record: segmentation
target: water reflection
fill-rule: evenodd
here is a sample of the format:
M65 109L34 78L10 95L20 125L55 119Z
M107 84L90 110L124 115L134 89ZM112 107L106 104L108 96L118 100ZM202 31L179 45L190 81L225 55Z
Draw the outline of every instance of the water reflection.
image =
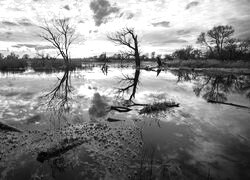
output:
M130 95L128 99L130 101L134 98L135 98L136 93L138 86L139 83L140 69L136 69L134 75L135 76L123 75L123 77L119 82L119 83L121 87L119 88L118 89L118 94L124 95L125 91L126 93L130 93Z
M61 112L61 115L55 114L59 120L70 121L67 125L60 128L49 129L46 119L49 112L38 109L32 111L40 114L25 120L29 123L19 122L23 133L13 132L0 132L0 170L2 179L108 179L213 179L224 179L228 178L235 179L248 179L249 158L249 112L241 109L219 108L202 100L196 96L214 98L221 101L227 100L231 101L232 94L249 94L249 76L243 75L211 74L189 71L168 71L161 69L151 69L147 71L138 69L120 69L109 67L107 73L99 70L104 66L91 66L84 71L72 72L65 70L56 81L56 85L51 89L51 85L55 84L55 79L45 87L46 91L50 90L46 97L46 104L51 106L50 111ZM148 103L161 102L169 99L166 93L173 94L181 102L180 107L175 109L171 112L165 111L154 116L140 115L140 108ZM124 99L129 101L144 102L136 108L120 103ZM38 91L41 86L41 77L33 79L29 75L28 83L32 82L38 86L34 91ZM121 113L113 108L121 105L133 110ZM26 80L17 76L16 80L5 78L13 84L21 80L21 87ZM44 99L32 97L34 93L29 97L25 97L30 101L44 101ZM13 98L19 97L17 92L3 100L9 101ZM54 76L59 74L53 74L44 78L47 83L50 76ZM219 93L223 94L224 99L218 96ZM78 93L82 87L82 94ZM39 95L46 95L41 91ZM24 170L26 174L19 173ZM116 99L117 94L121 97ZM33 83L29 87L34 87Z
M67 68L66 68L62 77L63 78L58 78L58 81L54 88L47 94L44 96L49 99L48 104L48 108L50 108L59 113L65 112L69 111L69 105L70 93L72 93L73 88L71 85L71 71Z
M237 75L232 74L217 72L212 73L200 72L190 71L186 70L182 70L174 71L174 70L170 72L173 72L176 76L177 74L178 78L177 82L190 81L194 80L195 84L193 90L196 96L200 96L206 100L211 100L221 102L225 102L228 100L228 96L230 93L234 93L245 94L247 98L250 98L250 76L246 75L241 75L235 76Z

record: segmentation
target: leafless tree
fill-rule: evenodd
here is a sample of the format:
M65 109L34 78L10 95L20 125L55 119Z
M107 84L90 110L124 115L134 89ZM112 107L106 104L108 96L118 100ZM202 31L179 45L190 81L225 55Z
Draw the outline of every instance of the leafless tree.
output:
M51 25L50 26L46 20L43 26L39 26L44 30L44 33L39 35L41 37L52 44L59 52L59 55L61 55L64 61L66 66L68 67L70 62L70 58L69 51L71 45L76 38L75 34L75 30L70 23L70 19L68 18L66 18L62 19L57 19L53 20Z
M222 26L216 26L214 27L206 33L201 33L196 42L207 46L210 50L212 53L212 46L215 45L215 47L220 58L222 58L222 54L223 50L225 44L228 40L233 35L234 31L233 27L228 25L224 26L220 25Z
M109 40L113 42L118 45L122 45L127 46L130 50L126 53L129 57L130 56L134 57L137 69L139 66L140 68L140 53L139 48L138 37L135 32L133 28L123 28L122 30L118 31L115 33L107 36Z
M208 48L209 48L211 54L215 53L213 51L213 49L212 44L209 43L206 38L206 33L202 32L197 39L197 43L207 47Z

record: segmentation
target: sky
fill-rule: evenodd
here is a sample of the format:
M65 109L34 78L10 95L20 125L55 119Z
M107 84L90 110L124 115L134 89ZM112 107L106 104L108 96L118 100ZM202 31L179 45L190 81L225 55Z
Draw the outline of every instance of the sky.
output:
M105 52L109 55L125 50L125 47L115 45L107 39L107 35L115 32L125 27L129 27L134 28L138 36L140 44L140 49L143 54L150 53L154 51L158 54L170 54L176 49L191 45L198 48L196 41L197 37L201 32L205 32L217 25L232 25L235 30L234 36L241 39L250 38L250 0L151 0L0 0L0 53L6 55L13 51L20 56L27 54L34 57L37 53L42 54L50 53L53 57L56 53L52 45L45 41L38 35L44 32L39 26L43 26L45 21L49 22L54 19L65 18L69 18L72 26L76 29L77 38L72 45L70 51L71 58L80 58L97 55Z

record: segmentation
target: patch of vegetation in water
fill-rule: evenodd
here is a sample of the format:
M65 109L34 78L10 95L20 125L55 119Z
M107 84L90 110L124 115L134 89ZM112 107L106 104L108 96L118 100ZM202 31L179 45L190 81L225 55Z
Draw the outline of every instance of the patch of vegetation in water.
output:
M161 111L165 111L169 109L170 108L175 107L179 107L179 104L174 102L169 101L171 102L164 101L166 102L158 102L151 104L148 105L143 108L139 111L139 114L149 114Z

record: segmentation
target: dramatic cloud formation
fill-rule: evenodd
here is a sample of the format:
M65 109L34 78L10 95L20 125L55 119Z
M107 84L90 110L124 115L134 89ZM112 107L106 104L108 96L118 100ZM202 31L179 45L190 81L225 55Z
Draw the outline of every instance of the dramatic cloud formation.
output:
M90 8L92 9L94 13L94 17L95 23L98 27L99 26L103 23L104 23L106 16L107 18L110 14L115 13L119 11L119 8L115 7L112 7L108 1L106 0L93 0L90 4Z
M187 9L187 10L200 4L199 3L198 1L194 1L188 4L187 5L185 9Z
M38 26L44 25L44 19L48 22L60 18L69 18L76 31L78 38L72 45L71 52L72 57L83 57L97 55L105 52L109 55L121 51L122 47L116 46L107 39L106 35L126 27L130 27L135 28L141 43L140 46L143 53L155 51L160 54L170 53L177 48L182 48L188 45L198 46L196 42L197 37L201 32L205 32L217 25L231 25L235 28L234 38L250 38L250 0L150 0L86 0L82 1L78 0L55 0L51 1L45 0L24 0L20 1L14 0L0 0L0 52L7 54L12 51L19 53L20 57L24 53L29 53L35 55L39 51L46 53L52 53L53 49L48 46L52 45L37 36L43 32Z

